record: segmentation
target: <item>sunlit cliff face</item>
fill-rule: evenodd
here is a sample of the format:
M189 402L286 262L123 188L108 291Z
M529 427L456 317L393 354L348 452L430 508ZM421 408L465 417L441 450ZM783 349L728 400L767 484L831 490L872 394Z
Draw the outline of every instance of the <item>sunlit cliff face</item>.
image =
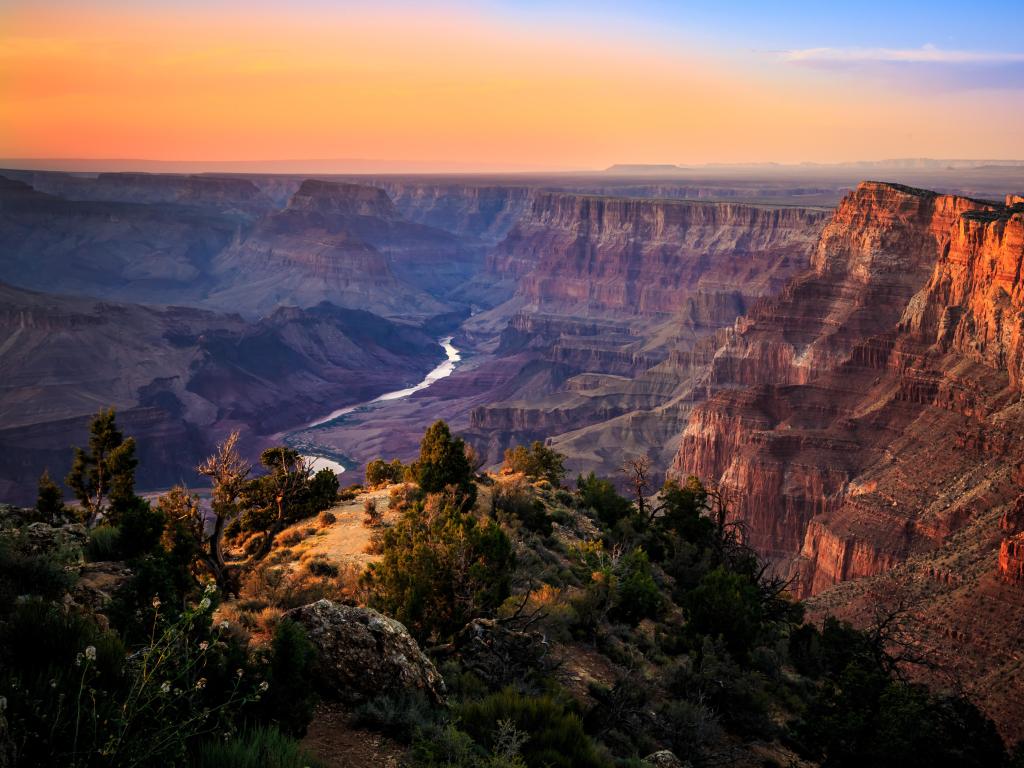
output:
M0 156L250 160L302 158L373 158L420 168L600 168L613 162L828 161L887 156L978 156L1012 156L1018 149L1024 104L994 90L935 91L934 87L908 88L770 51L701 42L700 30L689 30L686 37L645 35L643 27L613 28L578 15L552 17L549 23L458 6L431 8L306 2L286 7L193 4L55 3L47 10L30 3L10 3L0 11Z

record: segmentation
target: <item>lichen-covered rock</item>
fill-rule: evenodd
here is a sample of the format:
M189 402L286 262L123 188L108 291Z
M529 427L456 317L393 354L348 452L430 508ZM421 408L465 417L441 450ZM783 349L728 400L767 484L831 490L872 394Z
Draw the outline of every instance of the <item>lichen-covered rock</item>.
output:
M291 610L284 615L303 626L316 649L319 678L325 696L349 703L358 703L373 697L417 689L435 701L443 702L445 693L443 678L402 624L372 609L350 606L323 599L314 603Z
M44 522L34 522L22 528L22 535L30 550L36 552L43 552L61 548L73 547L84 548L88 541L89 537L87 529L80 523L70 523L54 526Z
M661 750L649 755L643 759L643 763L654 768L684 768L690 764L685 763L678 758L674 753L668 750Z
M102 612L109 606L117 590L133 576L133 572L125 563L117 561L102 561L82 564L79 571L79 577L71 591L71 596L75 603L87 607L94 612Z

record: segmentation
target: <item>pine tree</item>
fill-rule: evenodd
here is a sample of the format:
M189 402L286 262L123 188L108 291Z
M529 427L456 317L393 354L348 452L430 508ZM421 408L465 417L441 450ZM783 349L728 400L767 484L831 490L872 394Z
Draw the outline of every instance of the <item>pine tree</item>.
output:
M59 487L51 478L48 470L44 470L38 481L38 493L36 505L36 510L43 519L55 521L64 515L65 509L63 493Z
M89 450L76 447L72 468L65 481L84 509L87 524L92 525L108 510L115 516L134 502L135 469L138 463L135 457L135 442L133 438L126 439L116 425L114 408L98 412L90 424Z

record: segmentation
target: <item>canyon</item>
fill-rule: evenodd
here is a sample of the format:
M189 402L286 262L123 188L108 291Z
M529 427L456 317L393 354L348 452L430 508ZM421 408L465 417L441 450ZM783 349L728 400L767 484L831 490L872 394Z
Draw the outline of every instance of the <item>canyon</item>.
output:
M195 479L191 468L225 433L240 428L249 455L282 438L310 453L340 459L355 479L371 458L414 457L425 426L443 417L494 467L511 445L542 439L564 454L571 473L593 471L621 482L622 460L646 454L659 478L702 477L726 494L732 522L817 614L837 614L865 624L885 599L909 600L920 637L943 669L957 669L1005 734L1024 736L1013 723L1024 702L1015 642L1024 574L1024 451L1021 391L1024 374L1024 200L1019 169L962 176L910 169L901 178L939 181L936 192L887 180L853 184L839 176L678 178L619 170L611 174L522 177L84 175L21 171L0 172L0 443L9 459L0 470L0 495L28 501L43 466L61 476L92 412L111 404L139 441L147 489ZM351 412L344 408L413 385L445 358L437 339L450 336L461 354L452 373L405 397Z

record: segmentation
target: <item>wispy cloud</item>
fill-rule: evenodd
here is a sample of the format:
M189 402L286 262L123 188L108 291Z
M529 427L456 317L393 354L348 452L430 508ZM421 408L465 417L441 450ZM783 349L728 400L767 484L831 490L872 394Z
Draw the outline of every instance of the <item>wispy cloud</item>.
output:
M825 47L787 50L780 53L781 57L785 62L828 65L886 63L932 64L1003 64L1024 63L1024 53L953 50L947 50L929 45L918 48L903 49L881 48L845 48Z

